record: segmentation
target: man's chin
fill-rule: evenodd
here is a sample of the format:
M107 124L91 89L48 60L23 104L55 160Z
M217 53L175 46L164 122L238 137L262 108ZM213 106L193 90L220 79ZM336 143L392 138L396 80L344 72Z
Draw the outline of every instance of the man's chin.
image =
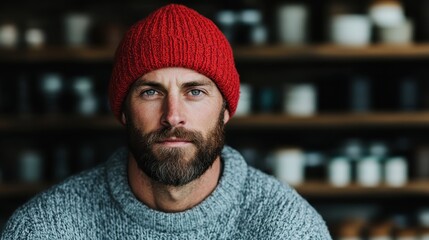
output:
M197 150L195 145L190 143L186 144L180 144L176 145L164 144L155 144L152 148L152 152L158 159L163 158L174 158L183 160L188 159L192 159L195 155Z

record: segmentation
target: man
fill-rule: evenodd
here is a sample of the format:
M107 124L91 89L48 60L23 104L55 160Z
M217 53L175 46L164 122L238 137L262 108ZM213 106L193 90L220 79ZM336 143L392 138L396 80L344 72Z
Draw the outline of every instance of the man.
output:
M108 161L94 169L75 176L39 195L17 210L8 222L2 235L2 239L326 239L331 239L324 222L314 209L293 190L259 171L247 166L240 154L224 144L224 126L235 113L239 94L239 78L235 67L231 48L224 36L211 21L185 6L172 4L159 9L130 28L117 50L112 76L109 87L109 99L113 113L126 128L128 135L128 149L118 150Z

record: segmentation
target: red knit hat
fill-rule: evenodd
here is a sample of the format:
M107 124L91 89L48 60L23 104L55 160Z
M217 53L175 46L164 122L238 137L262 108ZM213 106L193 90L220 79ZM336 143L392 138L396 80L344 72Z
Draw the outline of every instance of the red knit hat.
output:
M111 110L120 121L122 110L122 105L131 85L140 77L149 72L158 69L168 67L181 67L194 70L206 76L214 81L228 104L227 107L231 117L235 112L239 97L239 76L235 67L232 50L230 45L225 37L212 21L193 10L182 5L170 4L155 11L146 18L133 25L124 36L116 52L113 70L109 86L109 98Z

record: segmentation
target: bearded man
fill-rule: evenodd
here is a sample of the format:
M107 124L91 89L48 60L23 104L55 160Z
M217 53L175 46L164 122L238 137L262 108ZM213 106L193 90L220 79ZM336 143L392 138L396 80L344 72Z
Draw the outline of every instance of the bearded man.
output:
M316 211L290 187L267 175L247 165L242 156L232 148L224 145L224 127L234 114L239 96L239 76L235 67L232 50L227 40L213 22L193 10L182 5L170 4L157 10L131 27L124 37L116 53L113 71L109 86L109 98L112 111L127 131L128 148L119 149L109 160L93 169L72 177L37 196L16 211L6 225L1 239L234 239L331 239L325 223Z

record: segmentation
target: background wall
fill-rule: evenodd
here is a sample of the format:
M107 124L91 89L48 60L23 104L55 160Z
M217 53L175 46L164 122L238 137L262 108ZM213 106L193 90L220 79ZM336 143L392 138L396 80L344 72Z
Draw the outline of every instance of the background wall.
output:
M429 126L428 97L429 25L427 0L406 1L360 1L356 0L330 1L279 1L242 0L238 1L186 1L187 5L215 21L231 42L242 81L241 98L237 114L227 126L227 143L242 152L250 164L294 186L325 218L334 237L340 239L351 237L369 238L377 236L424 236L429 226L427 201L429 197L429 140L426 133ZM118 147L125 145L124 131L109 112L106 93L115 48L126 28L152 11L170 1L52 1L37 1L17 0L0 5L0 225L20 205L39 192L73 174L103 162Z

